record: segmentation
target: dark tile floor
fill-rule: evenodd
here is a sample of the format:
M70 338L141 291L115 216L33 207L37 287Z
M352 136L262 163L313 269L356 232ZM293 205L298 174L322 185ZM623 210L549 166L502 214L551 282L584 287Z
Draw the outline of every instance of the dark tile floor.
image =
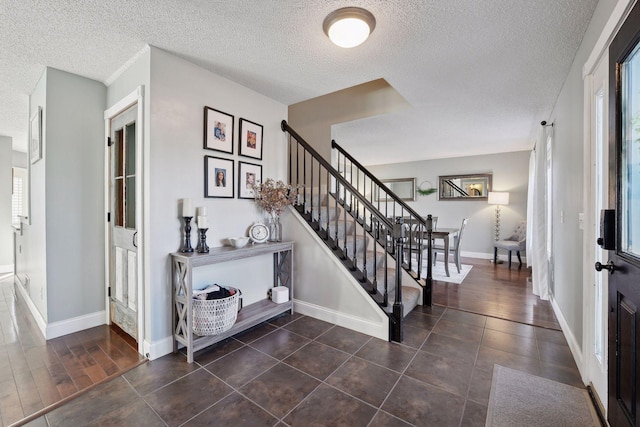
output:
M419 307L407 316L404 344L391 343L308 317L297 314L277 318L198 353L192 365L187 364L183 354L169 355L142 365L31 422L32 426L117 425L150 426L244 425L249 426L395 426L419 425L442 426L484 426L494 363L582 388L580 377L565 340L560 332L435 306L431 308Z

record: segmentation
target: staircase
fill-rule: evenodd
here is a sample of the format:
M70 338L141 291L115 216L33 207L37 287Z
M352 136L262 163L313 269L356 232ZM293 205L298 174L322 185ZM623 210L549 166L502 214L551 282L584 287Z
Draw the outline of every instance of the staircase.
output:
M337 169L322 157L283 120L281 126L283 131L289 134L288 167L289 183L300 190L294 209L315 232L389 317L389 340L402 342L403 333L403 318L419 303L420 291L416 285L422 288L423 305L431 305L431 247L429 242L426 276L422 276L422 251L416 249L422 247L423 240L431 242L432 223L430 214L425 220L333 141L331 146L338 154ZM403 276L413 281L413 285L403 282ZM405 254L414 254L405 260Z

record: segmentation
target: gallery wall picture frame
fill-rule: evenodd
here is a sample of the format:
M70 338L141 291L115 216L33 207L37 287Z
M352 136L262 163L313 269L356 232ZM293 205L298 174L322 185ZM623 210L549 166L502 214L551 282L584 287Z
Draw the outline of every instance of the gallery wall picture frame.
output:
M239 124L239 154L242 156L262 160L263 132L263 126L259 124L240 117Z
M30 141L29 145L30 155L30 160L32 164L37 162L38 160L42 159L42 107L38 106L36 112L30 120Z
M231 154L233 154L234 117L234 116L207 106L204 106L204 148Z
M229 159L225 159L212 156L204 156L204 178L205 198L234 198L234 161Z
M238 199L254 199L254 192L252 188L253 184L262 182L262 166L255 164L239 161L238 174Z

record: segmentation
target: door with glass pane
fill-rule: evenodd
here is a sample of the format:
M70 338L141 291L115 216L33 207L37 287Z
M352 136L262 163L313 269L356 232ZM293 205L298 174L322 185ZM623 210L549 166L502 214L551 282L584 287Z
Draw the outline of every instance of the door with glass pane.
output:
M640 426L640 387L640 373L638 369L640 365L640 42L640 2L633 9L610 46L610 74L612 83L610 87L610 159L615 159L610 165L610 179L609 196L610 204L616 208L615 223L615 250L609 251L609 261L606 265L609 277L609 341L608 345L609 363L609 378L608 419L611 426Z
M608 69L608 58L606 54L591 76L590 98L591 122L590 161L590 211L586 216L589 220L586 227L590 246L587 251L591 267L597 262L605 265L609 255L599 244L601 210L609 208L608 179L609 168L608 157ZM586 334L584 351L588 370L587 378L604 409L607 404L607 326L608 310L607 306L608 276L592 269L588 275L585 291Z
M110 124L110 234L111 238L110 251L110 295L109 300L110 320L135 339L138 337L137 322L137 255L136 198L136 132L137 104L111 119Z

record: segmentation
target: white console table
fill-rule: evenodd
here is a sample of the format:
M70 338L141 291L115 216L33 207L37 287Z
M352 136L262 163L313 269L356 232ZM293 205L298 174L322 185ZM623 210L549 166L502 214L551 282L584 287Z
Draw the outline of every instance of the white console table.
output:
M287 311L293 312L293 242L270 243L249 245L243 248L225 247L211 248L208 254L175 252L171 254L172 259L173 329L173 347L174 353L178 351L179 344L183 344L187 350L187 362L192 364L194 352L220 341ZM192 310L193 268L258 256L273 253L273 286L285 286L289 288L289 302L277 304L266 298L242 308L233 327L224 333L210 336L198 336L193 333L192 324L193 314Z

